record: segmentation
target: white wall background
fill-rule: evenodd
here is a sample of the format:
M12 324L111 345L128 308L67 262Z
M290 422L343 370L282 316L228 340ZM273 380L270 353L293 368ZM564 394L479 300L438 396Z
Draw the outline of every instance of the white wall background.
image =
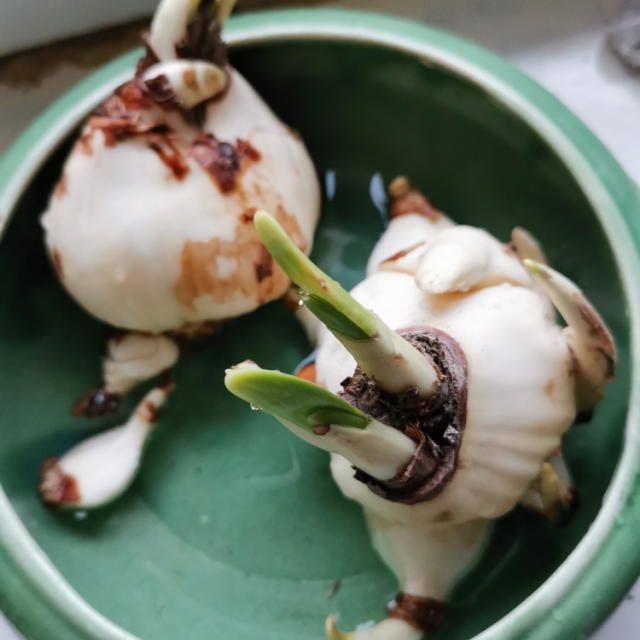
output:
M88 33L101 27L123 23L151 15L158 0L0 0L0 56L15 51L54 41L61 38Z

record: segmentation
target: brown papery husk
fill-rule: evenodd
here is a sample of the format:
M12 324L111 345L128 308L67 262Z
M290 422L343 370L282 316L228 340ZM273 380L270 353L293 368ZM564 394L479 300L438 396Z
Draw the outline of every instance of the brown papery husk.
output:
M214 2L205 1L200 3L198 10L187 26L185 38L175 46L177 57L181 59L194 59L208 61L224 69L228 62L228 48L221 38L221 28L214 11Z
M448 608L447 603L436 599L411 595L400 591L396 597L395 601L387 606L388 618L403 620L413 627L428 635L432 634L439 630L444 623L446 619Z
M402 473L388 481L381 481L356 468L355 478L366 484L375 493L388 500L410 505L433 499L443 490L455 473L466 420L467 400L467 364L465 356L457 342L445 332L429 327L413 327L398 332L434 364L439 376L438 388L428 400L420 400L418 388L414 388L400 394L392 394L384 391L357 366L353 376L342 381L343 391L338 394L355 407L382 423L400 431L419 443L414 457Z
M117 413L123 398L121 394L110 391L106 385L102 384L90 390L86 393L76 402L71 410L71 417L87 417L92 418L113 415Z
M96 128L107 129L116 140L122 140L133 135L147 133L147 129L142 129L137 126L137 110L148 108L153 103L165 110L179 111L188 122L200 130L204 124L206 113L206 101L188 110L171 87L166 77L162 75L149 80L144 80L142 75L150 68L161 61L149 41L148 32L144 32L141 37L145 50L145 55L138 61L134 79L117 89L114 95L97 108L96 114L103 117L102 126ZM202 2L198 11L187 26L185 38L175 46L178 59L199 60L210 62L225 70L227 78L225 89L215 98L220 99L228 90L231 80L230 68L228 61L228 47L221 39L221 26L217 20L212 8L213 2ZM139 94L139 100L134 102L130 101L118 100L124 94Z

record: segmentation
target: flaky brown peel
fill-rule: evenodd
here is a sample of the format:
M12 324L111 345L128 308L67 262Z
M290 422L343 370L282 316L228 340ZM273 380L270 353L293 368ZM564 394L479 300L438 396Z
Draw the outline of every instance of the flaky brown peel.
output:
M464 354L455 340L442 331L429 328L414 329L400 334L434 364L439 373L439 385L433 396L426 400L421 400L416 388L400 394L391 394L384 391L358 367L353 376L343 381L343 390L339 395L371 417L400 431L417 442L419 446L413 459L405 471L391 480L383 481L372 477L360 470L356 471L355 478L366 484L375 493L388 500L410 505L432 499L442 491L454 475L466 419L467 383L467 364Z

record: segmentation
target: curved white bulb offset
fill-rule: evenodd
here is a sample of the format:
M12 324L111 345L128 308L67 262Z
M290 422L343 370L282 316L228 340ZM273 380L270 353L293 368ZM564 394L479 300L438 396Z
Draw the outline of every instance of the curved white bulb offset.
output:
M419 288L426 292L436 294L455 292L462 292L503 283L508 283L520 286L531 286L531 277L515 254L484 230L464 225L459 225L440 232L428 242L418 260L415 275L416 282Z
M169 60L154 65L145 71L142 77L144 81L150 81L162 77L166 79L183 106L188 109L214 97L224 90L227 80L224 70L212 63L195 60Z
M391 198L390 222L385 232L374 248L368 261L366 273L367 277L380 270L404 272L413 274L417 267L417 260L422 253L426 244L438 233L455 225L453 221L434 207L404 176L398 176L389 187L389 194Z
M425 245L440 231L452 227L454 223L444 215L435 222L419 214L407 214L391 220L385 232L376 245L368 261L366 273L367 277L380 270L414 273L417 267L417 261L424 251ZM407 244L407 238L411 238L411 244Z
M148 380L173 367L179 357L179 349L175 341L165 336L148 334L128 333L111 339L108 344L108 357L104 360L103 369L104 381L108 390L116 394L124 395L141 382Z
M565 332L568 341L576 358L582 375L595 387L601 387L613 379L613 365L616 355L613 340L605 324L579 288L566 277L546 265L530 260L525 260L525 264L548 295L568 326Z
M602 319L578 287L566 277L546 265L525 259L524 263L533 275L539 285L548 295L551 301L568 325L563 332L575 359L577 378L576 385L579 409L588 415L595 405L602 397L602 387L610 382L615 376L616 351L612 336Z
M44 501L50 505L62 508L93 509L107 504L118 498L132 483L139 468L144 447L158 413L173 387L158 387L148 392L126 423L85 440L58 459L49 458L45 462L41 471L40 492Z

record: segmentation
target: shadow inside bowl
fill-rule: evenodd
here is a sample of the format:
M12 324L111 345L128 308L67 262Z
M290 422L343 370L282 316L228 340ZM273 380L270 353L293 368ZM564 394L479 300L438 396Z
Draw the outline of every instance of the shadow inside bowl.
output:
M182 358L175 374L177 389L159 423L140 475L130 492L115 505L95 513L55 514L42 507L37 496L37 471L44 456L58 454L89 433L117 421L89 422L68 417L74 400L100 379L100 360L109 328L88 316L64 292L48 263L38 222L69 147L69 141L56 152L29 185L0 247L0 481L25 525L72 586L99 611L140 638L202 640L213 637L234 640L323 638L323 619L332 612L344 628L384 617L384 604L395 596L396 582L374 553L359 507L344 499L330 478L327 455L294 438L263 413L253 412L223 389L224 368L249 357L266 367L289 371L309 352L304 333L279 301L229 323L198 350ZM450 616L438 637L454 640L468 639L499 619L540 586L573 550L597 514L620 453L629 387L629 332L622 289L610 248L593 209L562 162L540 136L470 81L401 53L371 45L298 41L233 49L231 60L286 123L302 134L324 184L323 214L312 257L347 289L362 279L368 255L386 222L382 185L403 173L457 222L485 227L505 242L516 223L530 230L546 248L551 264L579 284L602 313L615 336L620 355L618 376L589 424L574 427L567 437L566 455L580 493L580 508L569 526L558 529L518 508L499 521L483 561L453 593ZM143 390L121 410L121 419Z

